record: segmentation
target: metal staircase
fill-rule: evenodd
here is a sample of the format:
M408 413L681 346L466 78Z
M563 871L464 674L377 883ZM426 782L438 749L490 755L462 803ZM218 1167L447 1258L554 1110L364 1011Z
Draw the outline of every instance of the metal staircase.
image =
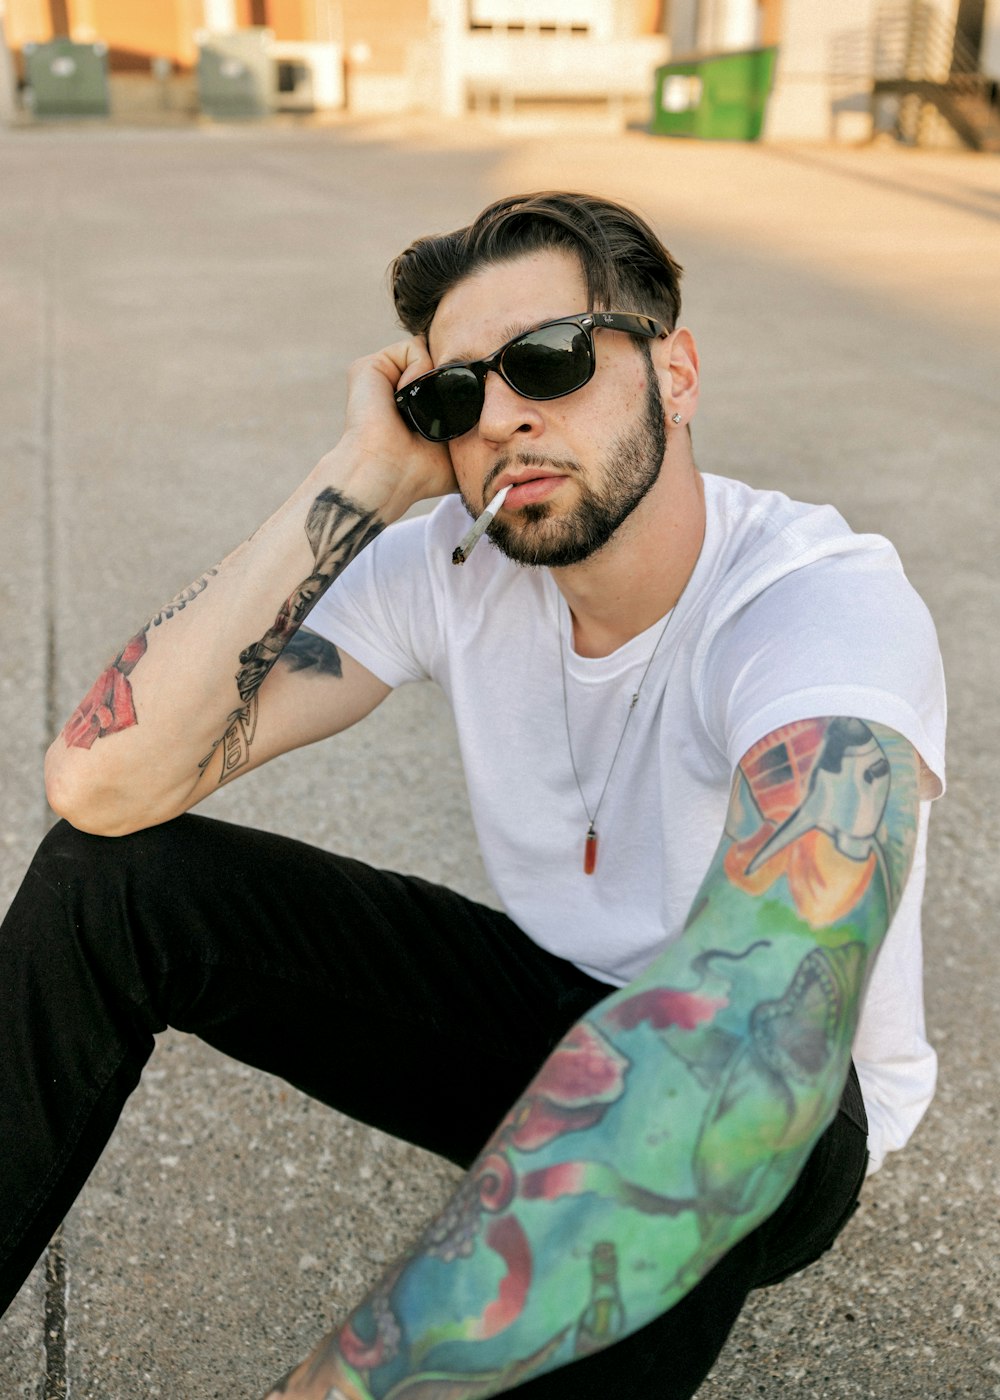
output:
M978 56L953 22L923 0L901 6L885 6L877 11L872 38L872 93L873 107L880 97L896 96L899 100L895 135L908 144L920 144L928 111L937 111L966 146L978 151L1000 152L1000 105L997 82L979 69Z

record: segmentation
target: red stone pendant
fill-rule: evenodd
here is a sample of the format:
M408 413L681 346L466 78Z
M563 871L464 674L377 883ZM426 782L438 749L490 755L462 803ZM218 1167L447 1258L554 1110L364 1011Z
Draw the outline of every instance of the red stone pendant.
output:
M591 824L586 835L583 867L585 875L592 875L596 868L598 852L598 837L593 825Z

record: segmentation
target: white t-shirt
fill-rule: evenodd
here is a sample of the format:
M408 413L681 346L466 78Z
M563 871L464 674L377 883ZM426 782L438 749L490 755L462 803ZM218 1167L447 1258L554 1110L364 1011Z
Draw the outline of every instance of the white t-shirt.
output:
M945 704L942 670L934 627L890 544L880 536L854 534L833 507L803 504L720 477L705 475L706 535L699 561L665 633L662 619L607 657L584 658L572 651L568 608L547 570L515 566L485 539L460 569L450 555L470 522L458 498L448 497L430 515L391 526L355 560L309 615L308 627L333 641L390 686L428 678L440 684L453 708L477 836L489 877L510 918L538 944L614 986L633 980L680 931L723 832L733 769L752 744L784 723L822 715L845 715L888 725L908 739L923 759L922 799L943 791ZM937 1060L924 1035L920 930L928 802L924 800L914 869L871 979L853 1050L867 1108L873 1166L906 1141L933 1095ZM653 656L599 810L599 874L583 873L583 846L588 823L569 757L566 710L579 780L592 813L599 801L631 700ZM567 688L564 708L560 645Z

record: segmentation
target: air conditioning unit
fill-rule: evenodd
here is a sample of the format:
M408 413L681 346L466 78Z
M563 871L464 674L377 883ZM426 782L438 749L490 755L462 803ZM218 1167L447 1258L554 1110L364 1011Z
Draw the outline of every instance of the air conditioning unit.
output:
M275 41L271 50L276 69L277 106L279 110L297 112L333 110L343 107L345 102L342 47L338 44L315 42Z

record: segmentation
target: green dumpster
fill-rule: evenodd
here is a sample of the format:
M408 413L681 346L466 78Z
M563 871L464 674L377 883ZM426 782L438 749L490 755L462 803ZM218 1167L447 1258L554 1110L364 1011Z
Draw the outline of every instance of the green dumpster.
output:
M102 43L76 43L67 38L56 38L48 42L25 44L23 48L26 81L30 94L31 107L36 116L107 116L110 110L108 76L107 46Z
M692 136L704 139L755 140L761 135L767 100L772 86L777 50L775 46L750 50L694 57L665 64L656 70L651 131L656 134Z
M277 73L273 50L274 32L266 28L249 28L231 33L211 34L200 44L197 75L199 104L203 113L215 119L240 119L265 117L277 106Z

